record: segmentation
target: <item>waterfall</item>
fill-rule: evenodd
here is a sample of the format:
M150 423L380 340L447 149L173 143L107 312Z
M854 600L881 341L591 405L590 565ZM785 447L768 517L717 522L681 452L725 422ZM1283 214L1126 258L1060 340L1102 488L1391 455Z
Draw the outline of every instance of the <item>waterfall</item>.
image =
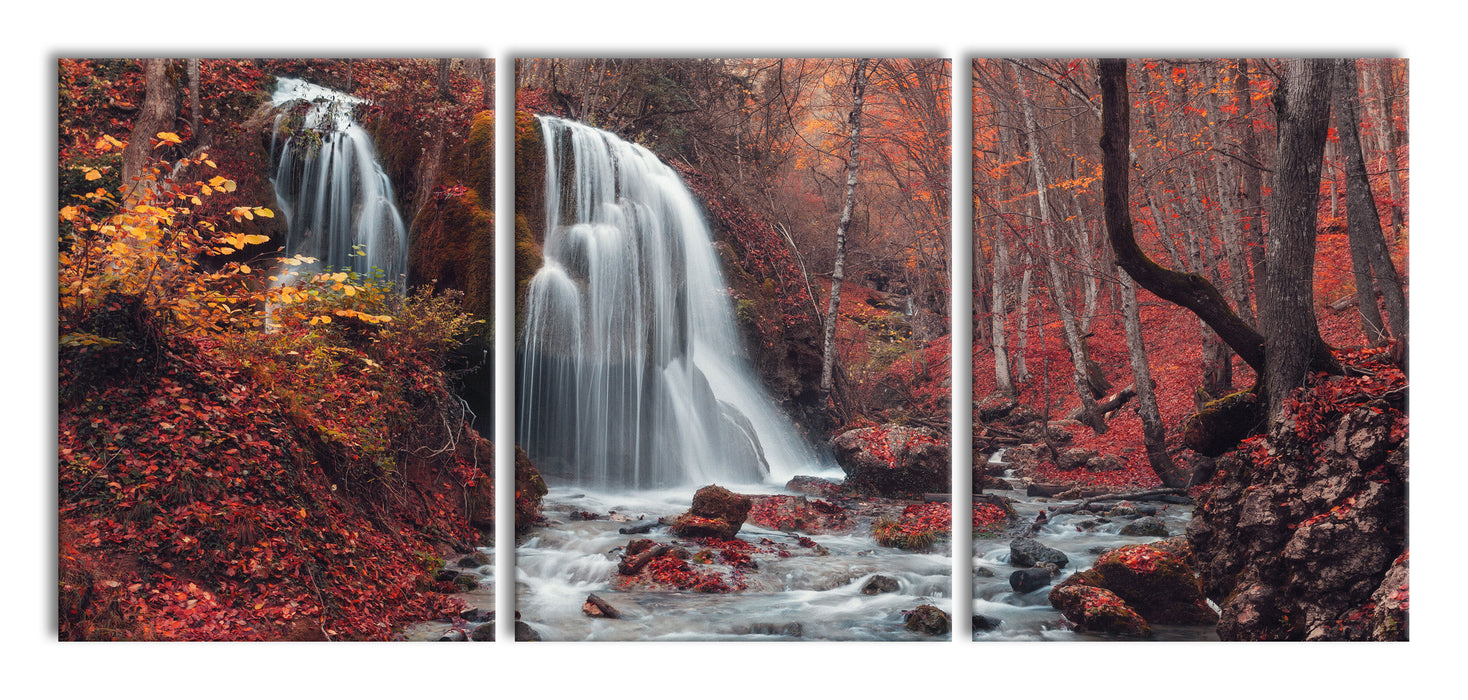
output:
M353 111L365 100L296 79L280 77L271 101L278 107L290 106L277 116L271 147L272 160L278 159L272 184L287 225L286 254L315 257L319 268L354 272L367 278L377 274L394 285L406 270L407 230L396 208L390 180L377 162L371 136L354 118ZM277 147L277 140L283 132L286 138Z
M582 124L541 116L547 158L546 201L547 220L542 266L528 282L518 354L517 441L544 472L590 484L639 489L693 483L750 483L787 478L815 464L816 457L763 390L744 356L727 289L700 209L675 172L646 149Z

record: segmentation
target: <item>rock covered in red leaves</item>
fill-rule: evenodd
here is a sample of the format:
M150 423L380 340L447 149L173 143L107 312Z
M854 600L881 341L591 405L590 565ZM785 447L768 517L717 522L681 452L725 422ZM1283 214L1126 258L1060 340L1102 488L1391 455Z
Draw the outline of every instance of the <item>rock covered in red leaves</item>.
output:
M1206 603L1190 563L1191 551L1184 537L1175 537L1159 542L1124 546L1102 554L1091 568L1073 575L1061 583L1059 588L1075 585L1082 585L1105 589L1121 598L1128 605L1151 624L1213 625L1219 617Z
M750 521L764 527L785 531L796 531L808 534L820 534L848 531L854 527L854 520L846 509L823 500L809 500L803 496L774 495L752 496L753 505L750 514Z
M733 539L748 516L752 506L752 499L716 485L711 485L699 489L694 495L690 511L678 516L670 526L675 535L688 538L711 537L722 539Z
M951 485L949 444L927 429L888 424L879 426L850 430L836 437L832 442L835 458L847 475L846 488L853 493L886 497L918 497L925 493L949 491Z
M1186 532L1196 555L1204 593L1223 607L1218 628L1221 639L1372 640L1373 599L1392 575L1405 579L1406 566L1408 465L1406 379L1394 365L1364 353L1341 353L1342 361L1370 372L1348 377L1315 377L1286 400L1284 413L1265 436L1251 438L1216 461L1217 471Z
M1145 638L1153 635L1149 623L1117 595L1105 589L1092 586L1075 584L1058 586L1051 591L1049 598L1053 607L1060 610L1075 627L1076 631L1105 633L1123 636Z

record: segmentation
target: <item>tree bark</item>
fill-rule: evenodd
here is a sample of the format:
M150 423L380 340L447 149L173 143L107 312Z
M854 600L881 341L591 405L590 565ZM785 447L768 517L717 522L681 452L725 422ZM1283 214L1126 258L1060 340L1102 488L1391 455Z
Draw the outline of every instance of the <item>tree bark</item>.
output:
M1271 229L1266 250L1269 272L1260 306L1261 328L1268 350L1263 376L1271 420L1280 416L1288 392L1302 384L1311 369L1341 370L1319 334L1313 303L1313 277L1318 201L1324 149L1329 123L1333 61L1325 59L1292 59L1286 62L1286 77L1276 97L1279 107L1277 175L1270 215Z
M1136 240L1129 211L1129 184L1130 100L1126 80L1126 64L1124 59L1102 59L1099 64L1104 116L1101 144L1103 155L1103 184L1105 195L1105 218L1111 243L1119 266L1141 285L1161 298L1189 309L1208 324L1258 375L1262 375L1264 366L1264 338L1235 314L1222 294L1201 275L1176 272L1159 266L1142 251Z
M200 117L199 112L201 107L200 102L200 59L196 58L187 59L187 70L189 85L190 134L195 144L202 143L202 138L200 132Z
M1347 181L1347 207L1348 231L1363 330L1373 346L1384 341L1387 334L1383 326L1376 299L1376 290L1381 292L1391 328L1390 335L1405 342L1408 322L1406 304L1400 281L1386 246L1374 197L1371 191L1359 135L1357 111L1358 83L1354 59L1340 59L1336 66L1336 122L1341 148L1344 152Z
M1007 243L1004 239L1004 232L995 226L993 243L994 256L991 291L991 340L994 357L996 384L996 390L1012 395L1016 394L1010 372L1005 333L1006 301L1004 291L1004 283L1008 276L1009 256Z
M1025 117L1031 168L1035 179L1040 213L1040 226L1044 239L1046 262L1051 297L1061 318L1065 339L1073 364L1072 380L1084 411L1083 420L1098 434L1106 432L1107 428L1104 418L1098 410L1090 388L1086 354L1075 318L1065 292L1064 276L1058 260L1058 247L1055 240L1048 203L1048 187L1041 154L1036 144L1039 131L1032 103L1022 74L1016 69L1015 77Z
M152 142L157 133L170 129L176 114L175 90L167 75L168 59L154 58L143 60L145 87L144 103L136 120L127 145L124 150L121 174L124 186L130 186L133 181L142 177L144 166L152 152Z
M1177 472L1165 444L1166 432L1157 403L1143 336L1135 282L1122 284L1123 312L1130 363L1134 379L1134 386L1138 399L1138 413L1142 423L1144 444L1150 466L1165 486L1176 487L1187 485L1178 482Z
M833 367L835 358L835 334L844 269L847 231L852 217L859 166L862 109L867 77L866 67L869 59L859 58L855 64L852 88L853 93L852 106L848 119L850 127L847 166L847 178L842 213L837 227L831 291L823 336L823 356L820 386L823 406L831 394Z

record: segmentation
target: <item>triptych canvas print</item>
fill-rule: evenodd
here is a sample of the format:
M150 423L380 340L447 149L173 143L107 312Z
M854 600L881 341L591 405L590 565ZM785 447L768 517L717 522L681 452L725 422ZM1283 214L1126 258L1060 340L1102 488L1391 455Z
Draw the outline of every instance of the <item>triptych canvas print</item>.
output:
M58 638L62 640L316 641L320 640L885 642L1407 640L1408 76L1404 59L517 58L515 59L59 59L58 64Z

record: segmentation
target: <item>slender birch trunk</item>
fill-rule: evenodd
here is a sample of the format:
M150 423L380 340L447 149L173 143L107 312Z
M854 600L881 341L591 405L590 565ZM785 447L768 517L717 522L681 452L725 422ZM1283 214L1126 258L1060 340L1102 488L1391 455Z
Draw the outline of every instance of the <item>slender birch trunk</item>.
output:
M851 221L859 169L859 152L863 101L867 78L866 66L869 59L861 58L856 61L853 78L853 95L852 106L848 119L850 125L849 146L847 162L847 179L843 208L836 232L836 244L830 297L823 335L823 358L820 388L824 405L829 399L832 388L832 379L835 356L835 333L838 316L841 286L844 276L846 233Z

